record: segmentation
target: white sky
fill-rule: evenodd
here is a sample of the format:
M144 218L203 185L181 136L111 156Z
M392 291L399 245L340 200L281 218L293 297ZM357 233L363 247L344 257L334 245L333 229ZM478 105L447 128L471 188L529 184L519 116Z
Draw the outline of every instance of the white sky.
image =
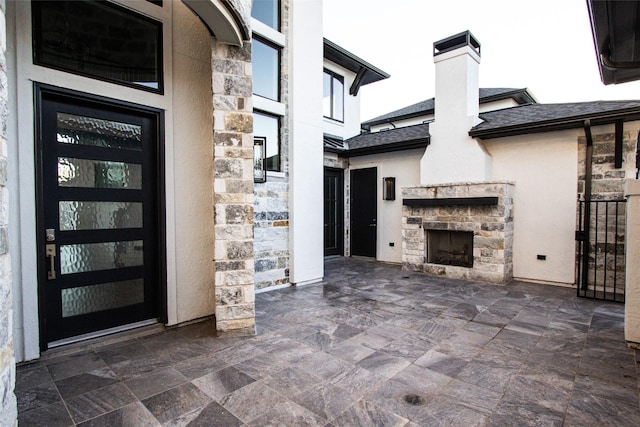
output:
M587 9L586 0L323 0L324 36L330 40L391 75L388 79L365 86L361 90L361 117L363 121L408 105L433 97L435 92L434 69L432 53L434 42L469 29L481 44L480 87L527 87L541 103L640 99L640 81L606 86L600 80Z

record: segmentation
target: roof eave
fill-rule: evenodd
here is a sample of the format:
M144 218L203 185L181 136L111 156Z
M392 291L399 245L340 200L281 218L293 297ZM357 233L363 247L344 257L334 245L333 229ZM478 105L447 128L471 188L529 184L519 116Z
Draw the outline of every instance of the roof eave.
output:
M640 120L640 108L635 108L631 109L621 110L608 114L587 114L561 120L551 120L540 122L523 124L498 128L484 130L480 129L476 130L472 129L468 132L470 136L481 140L546 132L580 128L584 127L584 121L589 119L592 126L611 124L618 120L629 121Z
M383 71L331 41L325 38L324 39L323 49L324 53L324 58L341 66L357 74L361 73L362 75L359 86L361 86L389 78L391 75Z
M415 149L426 148L430 142L430 138L421 138L417 139L369 147L365 147L354 149L350 149L342 153L347 157L355 157L367 155L385 153Z
M587 0L587 5L597 61L601 79L605 85L622 83L640 79L640 65L637 48L633 48L640 37L640 29L632 22L637 21L640 11L636 2L613 2L609 0ZM636 52L629 57L629 52ZM623 59L614 60L616 56Z

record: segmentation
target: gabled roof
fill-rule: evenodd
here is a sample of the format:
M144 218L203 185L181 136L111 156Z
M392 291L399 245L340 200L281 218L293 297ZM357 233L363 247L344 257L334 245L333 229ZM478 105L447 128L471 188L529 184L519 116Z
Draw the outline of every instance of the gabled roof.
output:
M432 98L380 116L362 123L362 128L369 128L374 125L384 124L393 121L407 119L432 114L434 113L435 99ZM531 93L525 88L520 89L508 88L479 88L479 103L481 104L506 99L512 98L519 104L528 104L537 102Z
M341 153L348 157L352 157L371 154L420 148L426 147L430 142L429 124L421 124L410 126L378 132L372 133L364 133L349 139L345 141L346 149ZM325 139L325 149L327 148L326 137Z
M612 123L618 120L640 120L640 101L596 101L591 102L552 104L535 104L525 105L482 113L479 115L483 122L470 130L469 135L476 138L485 139L566 129L583 127L586 119L590 120L591 125L598 125Z
M359 88L364 85L382 80L390 77L390 75L329 40L324 37L324 44L323 51L324 58L349 70L356 74L356 78L350 89L350 95L357 95Z

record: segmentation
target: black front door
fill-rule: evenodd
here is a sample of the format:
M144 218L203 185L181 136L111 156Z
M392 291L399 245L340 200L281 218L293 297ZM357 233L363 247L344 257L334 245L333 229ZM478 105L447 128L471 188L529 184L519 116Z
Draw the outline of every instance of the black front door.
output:
M367 168L365 169L357 169L351 171L351 195L350 199L351 209L351 255L372 257L376 257L377 208L377 168Z
M343 218L344 214L343 205L343 171L340 169L325 168L324 173L324 256L339 255L343 255L343 243L344 239L343 226Z
M38 187L39 284L41 329L41 343L43 348L53 341L112 328L158 317L158 304L162 280L159 271L164 252L161 247L158 180L159 160L159 113L88 100L38 87Z

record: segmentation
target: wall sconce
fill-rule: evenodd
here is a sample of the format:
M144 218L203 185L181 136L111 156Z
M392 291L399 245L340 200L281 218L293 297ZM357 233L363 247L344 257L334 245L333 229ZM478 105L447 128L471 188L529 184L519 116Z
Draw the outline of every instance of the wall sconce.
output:
M266 182L266 137L254 137L254 160L253 164L254 182L257 183L261 183Z
M395 187L396 179L395 177L384 177L383 180L383 200L395 200L396 196L396 191Z

